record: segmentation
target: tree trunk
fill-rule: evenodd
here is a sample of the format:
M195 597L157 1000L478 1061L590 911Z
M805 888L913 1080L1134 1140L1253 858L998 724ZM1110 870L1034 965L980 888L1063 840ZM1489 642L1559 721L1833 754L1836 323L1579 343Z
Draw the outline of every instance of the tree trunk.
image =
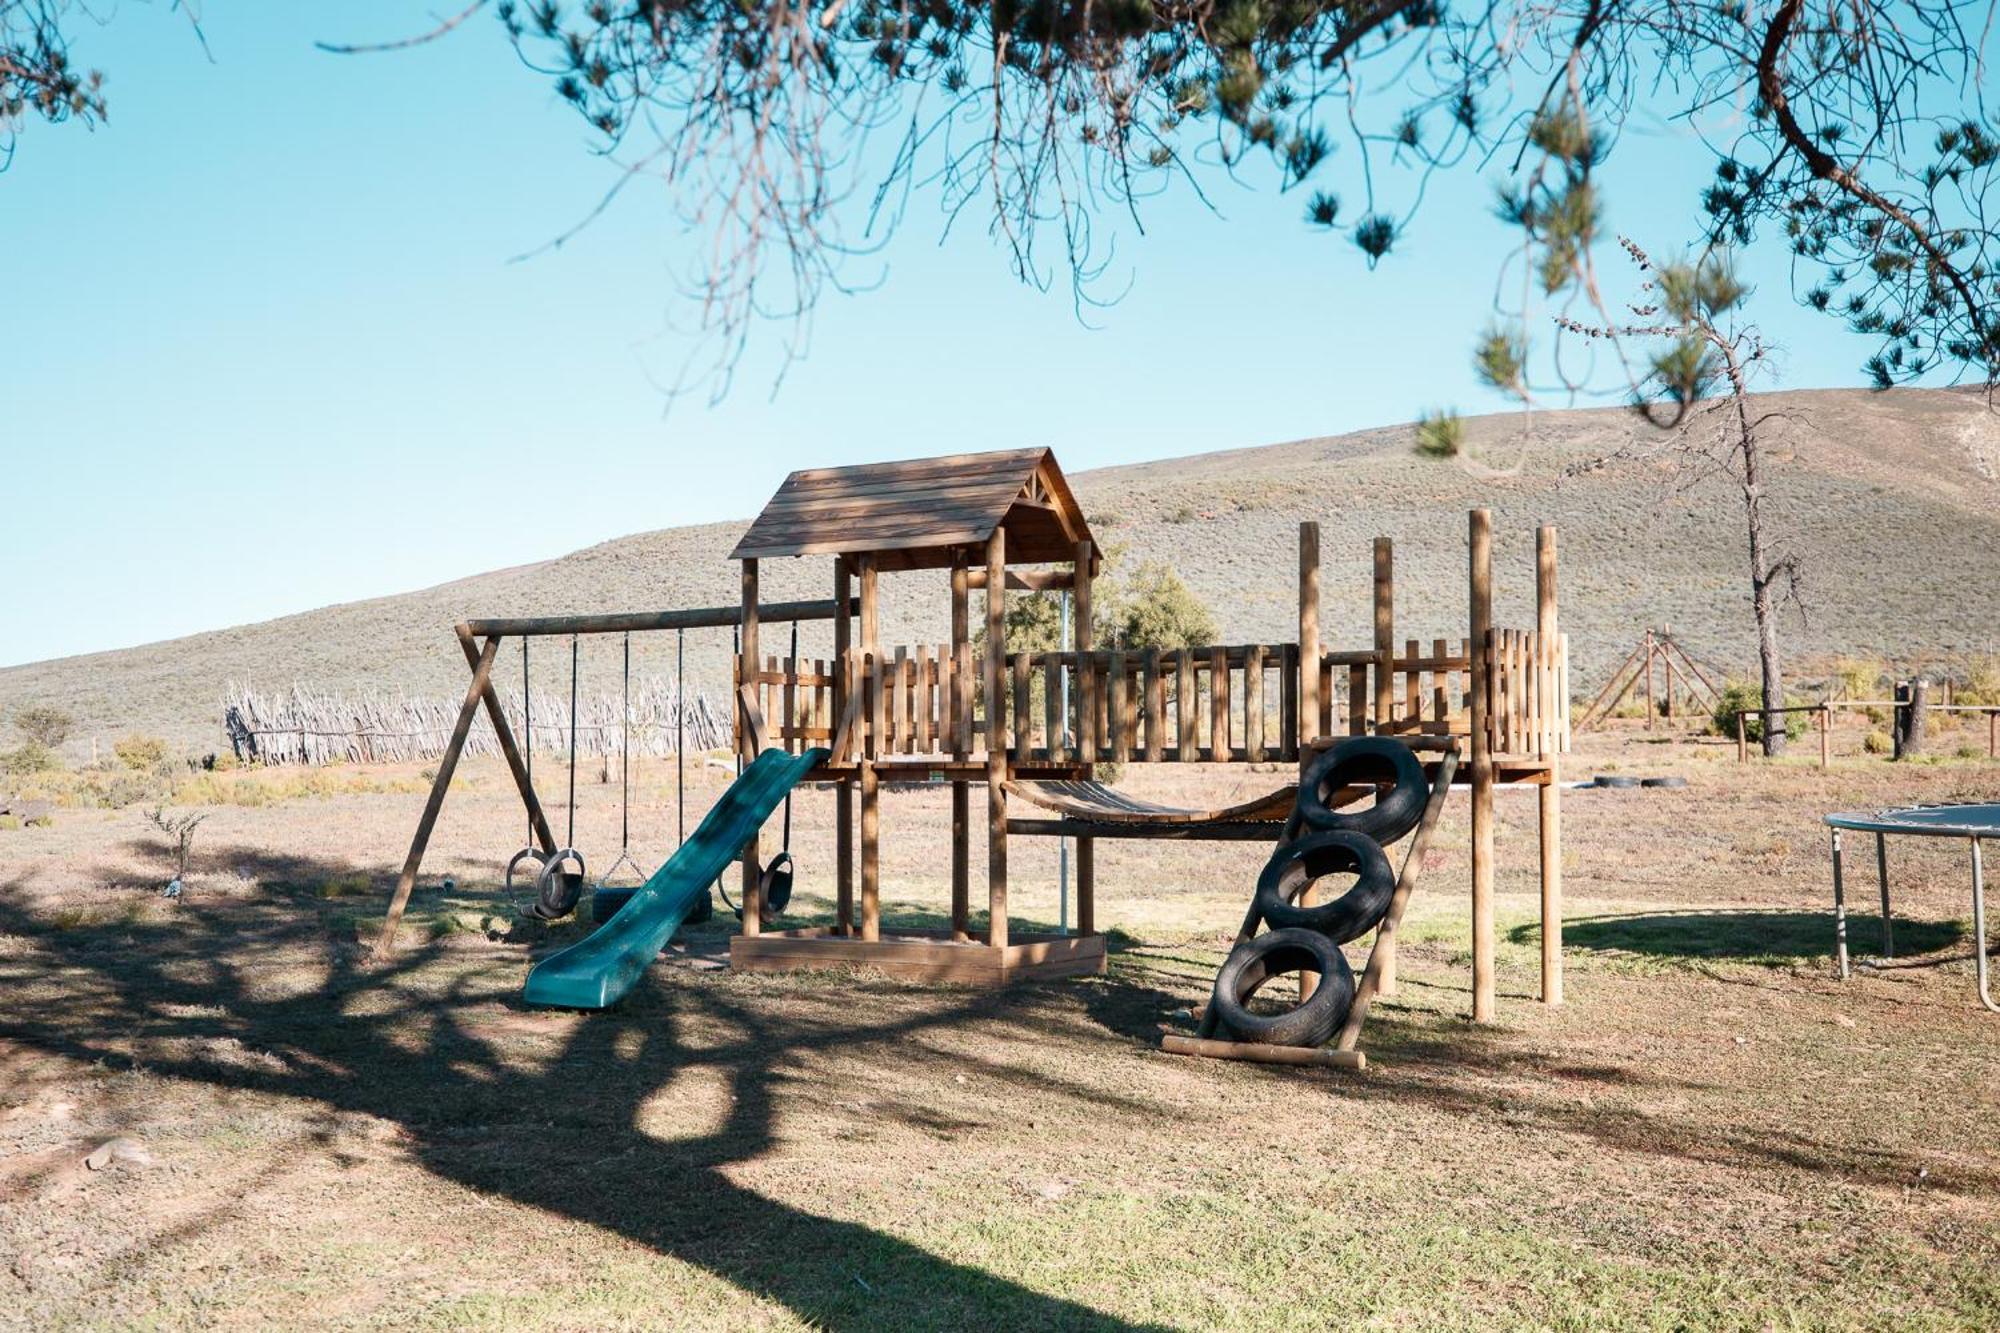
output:
M1743 484L1761 684L1762 722L1762 747L1766 757L1778 757L1786 747L1785 714L1773 711L1786 705L1778 641L1777 610L1773 593L1773 575L1764 543L1758 451L1753 428L1748 417L1745 388L1732 353L1728 362L1736 400L1743 468Z
M1898 682L1895 693L1897 705L1892 726L1893 758L1900 759L1924 753L1927 727L1926 722L1929 683L1927 679L1917 678L1907 682Z

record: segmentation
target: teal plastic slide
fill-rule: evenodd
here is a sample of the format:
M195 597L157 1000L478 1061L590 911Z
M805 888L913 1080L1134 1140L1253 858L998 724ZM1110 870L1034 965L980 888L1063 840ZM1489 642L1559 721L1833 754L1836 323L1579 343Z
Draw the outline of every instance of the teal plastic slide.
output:
M806 773L824 762L830 751L814 747L796 756L775 748L762 752L738 777L683 844L611 919L582 941L543 960L531 969L523 996L528 1003L582 1009L602 1009L622 1000L732 859Z

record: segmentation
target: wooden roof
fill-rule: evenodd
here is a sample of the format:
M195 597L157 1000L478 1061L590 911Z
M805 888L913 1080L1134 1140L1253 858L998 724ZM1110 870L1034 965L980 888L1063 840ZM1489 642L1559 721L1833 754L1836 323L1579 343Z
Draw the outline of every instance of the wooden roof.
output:
M1050 449L1042 448L971 454L792 472L730 553L733 560L815 554L878 555L882 569L949 567L957 549L983 546L996 529L1005 528L1008 565L1073 560L1077 541L1092 537L1082 513Z

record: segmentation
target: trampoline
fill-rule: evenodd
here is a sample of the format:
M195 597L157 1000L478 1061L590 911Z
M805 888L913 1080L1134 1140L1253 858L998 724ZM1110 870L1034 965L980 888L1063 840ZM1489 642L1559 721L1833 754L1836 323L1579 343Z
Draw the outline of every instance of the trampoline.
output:
M1823 817L1831 832L1837 963L1840 977L1849 976L1843 867L1843 832L1874 833L1880 890L1883 957L1894 957L1886 842L1890 835L1966 838L1970 846L1975 970L1980 1000L1987 1009L2000 1014L1990 986L1985 915L1982 839L2000 839L2000 803L1970 803L1903 807L1871 813L1835 813Z

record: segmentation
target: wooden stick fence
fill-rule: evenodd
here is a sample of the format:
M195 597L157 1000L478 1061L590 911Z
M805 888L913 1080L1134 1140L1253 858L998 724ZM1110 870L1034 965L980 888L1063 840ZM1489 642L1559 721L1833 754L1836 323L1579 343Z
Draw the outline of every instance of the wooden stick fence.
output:
M341 762L406 762L439 758L450 739L458 703L440 697L377 695L354 697L298 685L272 696L233 684L225 695L223 725L235 755L246 763L318 765ZM726 749L732 744L732 715L727 703L691 691L685 698L664 677L633 681L628 724L621 728L622 695L612 691L579 699L575 745L580 756L616 756L627 737L633 754L660 758L674 753L679 735L691 751ZM527 710L519 690L499 693L507 723L522 743L545 752L567 753L570 742L567 690L534 690ZM466 737L465 754L498 755L499 745L490 724L482 717Z

